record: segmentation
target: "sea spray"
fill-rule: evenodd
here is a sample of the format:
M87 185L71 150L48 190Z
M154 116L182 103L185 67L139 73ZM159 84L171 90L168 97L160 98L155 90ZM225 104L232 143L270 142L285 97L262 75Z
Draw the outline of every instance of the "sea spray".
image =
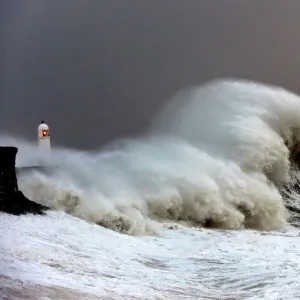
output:
M109 151L104 148L98 153L79 152L66 149L53 149L51 156L51 163L57 166L51 174L43 174L37 171L19 179L20 186L26 195L36 201L114 230L135 235L156 233L168 223L181 222L192 225L231 229L251 228L265 230L282 229L288 225L289 213L285 206L281 187L287 186L291 179L292 153L299 143L297 131L300 126L300 97L279 87L269 86L247 81L235 80L217 80L199 87L188 89L177 94L154 120L152 126L144 136L133 140L124 140ZM17 139L13 140L20 149L20 161L34 163L36 146ZM289 209L297 199L293 196L289 196ZM1 144L9 138L1 137ZM39 163L44 160L38 157Z

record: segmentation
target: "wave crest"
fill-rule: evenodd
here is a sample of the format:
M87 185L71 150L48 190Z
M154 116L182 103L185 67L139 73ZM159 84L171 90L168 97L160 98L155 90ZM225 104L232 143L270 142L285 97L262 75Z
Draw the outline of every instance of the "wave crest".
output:
M156 233L171 221L181 222L191 225L233 229L251 228L269 230L285 228L290 220L295 219L298 195L295 183L300 176L296 168L299 157L300 99L297 95L281 88L240 80L217 80L198 88L194 88L178 93L154 120L149 132L139 139L122 141L97 153L76 152L65 149L54 149L50 157L53 164L59 166L53 173L47 175L35 172L20 178L20 187L28 197L36 201L114 230L130 234ZM26 162L30 154L31 161L36 150L28 144L18 142L20 160Z

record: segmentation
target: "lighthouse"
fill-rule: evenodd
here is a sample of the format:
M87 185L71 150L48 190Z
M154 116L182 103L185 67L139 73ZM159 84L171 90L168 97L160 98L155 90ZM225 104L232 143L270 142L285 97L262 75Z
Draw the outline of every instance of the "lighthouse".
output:
M43 121L41 121L41 123L38 127L38 138L37 136L38 144L38 149L44 151L50 151L51 149L50 135L49 126Z

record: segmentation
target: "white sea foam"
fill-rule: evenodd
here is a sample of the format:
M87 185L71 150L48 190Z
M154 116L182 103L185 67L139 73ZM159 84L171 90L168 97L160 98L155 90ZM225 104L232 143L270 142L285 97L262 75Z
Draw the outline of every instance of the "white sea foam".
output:
M36 146L18 138L1 136L0 144L18 146L17 166L42 164L55 166L45 171L36 171L19 175L19 187L29 198L54 208L46 217L29 216L17 217L0 214L1 292L12 300L26 297L33 300L48 299L181 299L299 299L298 230L290 226L290 221L297 225L299 210L299 181L298 160L300 117L300 97L278 87L267 86L245 81L227 80L211 82L201 87L180 92L154 120L148 133L134 140L121 140L98 151L88 152L54 148L49 157L37 152ZM199 229L202 225L219 229ZM249 227L260 231L248 231Z
M17 217L0 214L0 255L0 298L7 300L29 299L33 300L114 299L164 300L177 299L210 299L219 300L240 299L293 300L300 298L299 263L299 235L297 230L278 233L247 231L225 231L205 229L200 230L182 227L161 233L160 237L149 236L137 237L120 234L62 213L49 212L47 217L31 216Z
M153 121L153 126L147 134L135 140L122 140L98 152L89 153L55 149L45 161L58 166L52 175L37 172L20 179L20 187L29 198L50 206L55 209L62 209L71 214L122 232L138 235L158 232L162 223L170 220L185 221L202 226L208 226L232 229L251 228L267 230L286 228L288 215L277 186L289 183L291 165L289 157L290 149L298 144L298 129L300 125L300 100L297 95L277 87L266 86L250 82L229 80L214 82L179 93ZM17 142L19 149L19 164L38 163L43 162L43 157L36 154L36 146Z

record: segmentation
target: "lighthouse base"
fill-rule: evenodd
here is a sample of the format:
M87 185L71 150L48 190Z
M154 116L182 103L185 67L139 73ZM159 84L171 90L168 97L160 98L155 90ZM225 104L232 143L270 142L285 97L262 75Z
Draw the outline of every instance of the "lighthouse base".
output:
M50 208L34 202L25 197L23 193L18 189L18 184L16 174L15 163L16 155L19 149L15 147L0 147L0 211L10 214L17 215L25 214L29 213L43 215L44 211Z

